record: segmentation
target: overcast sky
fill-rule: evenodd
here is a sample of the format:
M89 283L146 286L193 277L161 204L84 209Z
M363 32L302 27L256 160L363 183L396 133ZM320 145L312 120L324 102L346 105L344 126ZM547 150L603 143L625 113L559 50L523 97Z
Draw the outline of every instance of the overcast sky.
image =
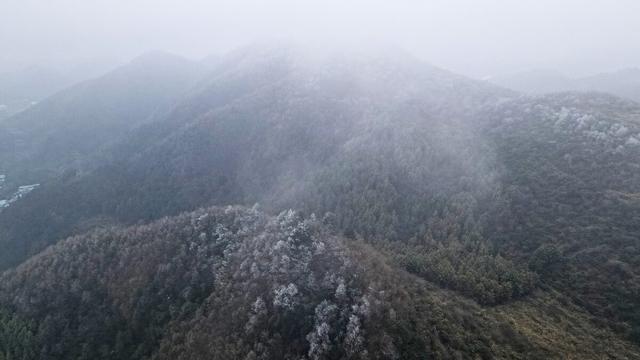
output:
M370 41L394 42L433 64L464 74L480 77L537 68L556 69L574 76L640 65L640 0L433 0L419 1L397 0L333 0L315 1L293 0L236 0L232 1L200 0L0 0L0 70L35 64L57 63L68 60L104 58L125 60L148 50L161 49L196 58L212 53L221 53L264 37L287 37L311 41L353 38Z

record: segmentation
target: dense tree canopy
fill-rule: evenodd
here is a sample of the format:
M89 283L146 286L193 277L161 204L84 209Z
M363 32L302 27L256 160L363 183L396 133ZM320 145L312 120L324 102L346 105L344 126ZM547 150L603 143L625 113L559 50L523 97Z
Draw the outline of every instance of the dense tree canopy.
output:
M62 164L41 186L0 212L0 269L7 270L0 281L3 357L152 359L223 358L425 358L563 358L568 352L595 359L606 358L604 349L588 346L604 336L612 346L608 357L638 358L635 342L640 340L639 272L640 190L640 105L607 95L567 93L536 97L522 96L442 71L405 55L379 56L369 59L333 57L313 62L290 49L249 49L232 54L172 108L115 140L101 152L79 156L88 166L79 170ZM264 211L235 207L183 212L212 205L250 206L259 202ZM580 326L554 324L549 314L561 313ZM532 335L548 329L571 345Z

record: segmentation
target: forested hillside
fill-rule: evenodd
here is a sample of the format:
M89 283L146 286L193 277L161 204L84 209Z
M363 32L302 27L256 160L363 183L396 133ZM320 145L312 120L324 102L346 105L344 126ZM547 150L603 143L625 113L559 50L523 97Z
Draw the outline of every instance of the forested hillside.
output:
M275 359L408 358L534 358L636 359L640 337L638 236L640 225L640 105L613 96L594 93L564 93L532 98L443 71L398 51L349 52L318 56L290 47L251 46L217 60L214 69L165 99L161 109L127 122L120 135L103 143L100 153L82 158L90 164L78 172L60 172L0 212L0 269L7 269L0 281L4 335L7 358L33 348L26 356L49 358L177 359L212 358ZM60 159L59 168L73 168L74 160ZM181 213L212 205L229 207ZM243 209L258 202L264 211Z
M3 329L0 333L1 357L27 359L194 359L205 358L228 359L338 359L509 358L564 358L563 352L533 338L509 320L511 309L505 308L496 313L483 311L476 305L420 281L390 265L385 257L363 243L338 237L315 217L304 218L290 210L270 218L255 208L226 207L201 210L142 226L125 229L104 229L66 240L3 275L0 281L0 303L3 308ZM631 357L637 355L635 347L622 343L579 318L575 320L588 335L611 341L606 349L590 349L583 353L592 359L602 356ZM574 309L559 307L575 316L585 316ZM541 326L552 328L553 322L545 319Z
M637 195L640 191L640 125L640 105L607 95L566 93L533 99L523 99L490 114L498 125L490 131L498 140L500 159L506 168L503 187L509 195L507 237L496 234L494 242L499 243L510 252L529 259L531 266L550 284L573 297L574 301L598 315L606 323L611 323L636 341L640 341L640 316L637 305L640 280L637 274L639 262L638 243L640 211Z
M391 240L406 240L425 231L423 222L449 198L461 192L460 198L488 196L493 185L491 150L478 136L472 115L482 106L510 93L439 70L409 57L389 58L379 54L376 59L331 57L320 62L309 60L290 48L265 49L257 48L230 55L212 75L209 84L177 106L165 119L143 127L113 148L110 163L82 176L66 177L43 186L28 197L3 212L0 222L5 241L23 248L10 257L14 261L37 251L47 244L97 223L129 223L184 211L206 204L252 204L258 202L273 212L291 208L321 212L333 211L340 226L348 233L360 233L368 237ZM57 211L50 211L51 204L56 204Z

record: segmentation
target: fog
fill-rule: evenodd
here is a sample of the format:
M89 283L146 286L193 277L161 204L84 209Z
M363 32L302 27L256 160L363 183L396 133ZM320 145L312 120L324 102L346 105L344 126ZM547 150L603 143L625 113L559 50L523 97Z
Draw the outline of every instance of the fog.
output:
M636 0L531 0L521 1L475 0L388 1L370 0L342 1L336 0L314 1L277 0L273 1L245 0L234 1L176 0L3 0L0 4L0 71L7 71L35 64L52 65L75 61L104 61L121 62L148 50L162 49L192 58L200 58L210 54L219 54L252 41L267 37L290 38L305 42L330 42L346 40L374 43L381 41L395 43L431 63L469 76L482 77L539 68L552 69L576 76L640 65L640 22L636 20L640 11L640 3Z

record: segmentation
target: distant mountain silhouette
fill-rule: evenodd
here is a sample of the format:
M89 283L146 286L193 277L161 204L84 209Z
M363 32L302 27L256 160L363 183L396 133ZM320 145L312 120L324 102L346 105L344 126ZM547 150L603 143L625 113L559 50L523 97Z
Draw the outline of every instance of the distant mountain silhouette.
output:
M570 78L558 72L546 70L537 70L490 78L489 81L495 84L518 91L527 93L540 94L565 91L594 91L605 92L632 100L640 102L640 69L636 68L629 68L613 72L599 74L591 76L579 78Z

